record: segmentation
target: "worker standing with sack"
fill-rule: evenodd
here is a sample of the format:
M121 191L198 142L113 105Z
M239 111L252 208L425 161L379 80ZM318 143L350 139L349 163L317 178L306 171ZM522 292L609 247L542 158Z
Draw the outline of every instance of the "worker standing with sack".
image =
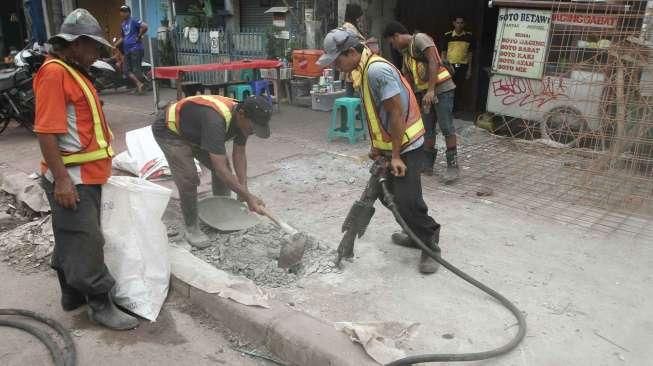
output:
M42 183L51 207L55 244L51 265L57 272L62 293L61 304L64 310L71 311L87 303L89 317L98 323L115 330L133 329L139 324L137 319L119 310L114 304L110 294L115 282L104 262L104 239L101 231L100 216L102 185L106 183L111 174L111 160L113 153L111 146L112 134L104 114L97 92L89 78L86 69L101 56L101 51L108 51L113 46L103 38L103 31L95 18L86 9L76 9L65 18L60 31L48 41L52 46L51 55L39 70L34 80L36 104L35 127L43 157L42 168Z

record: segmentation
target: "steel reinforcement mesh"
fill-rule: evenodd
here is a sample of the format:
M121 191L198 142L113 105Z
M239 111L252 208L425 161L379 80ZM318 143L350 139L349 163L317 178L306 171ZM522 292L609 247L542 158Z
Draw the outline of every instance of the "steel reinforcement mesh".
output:
M459 185L445 186L445 190L460 192L473 186L482 196L488 188L494 192L486 199L603 233L623 232L642 239L653 239L653 91L653 0L588 2L550 1L550 8L540 9L501 8L499 14L499 22L487 102L487 112L478 117L475 124L492 133L477 128L462 131L459 155L463 178Z

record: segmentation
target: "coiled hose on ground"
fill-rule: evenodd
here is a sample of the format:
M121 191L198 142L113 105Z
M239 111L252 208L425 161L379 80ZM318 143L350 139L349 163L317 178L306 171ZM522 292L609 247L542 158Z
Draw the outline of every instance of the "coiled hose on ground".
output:
M518 326L518 331L511 341L503 346L488 351L471 353L451 354L427 354L410 356L391 362L385 366L401 366L429 362L457 362L483 360L499 356L507 353L516 347L524 338L526 331L526 323L522 312L506 298L497 292L467 274L451 264L429 248L412 232L403 218L399 213L398 209L394 201L394 197L387 186L387 181L384 177L379 180L383 194L383 201L386 207L390 209L396 220L402 228L417 245L443 266L453 273L491 296L497 300L513 314L517 320Z
M31 311L19 309L0 309L0 315L17 316L25 317L36 321L46 325L53 329L61 336L64 345L62 349L54 338L46 331L23 320L5 319L0 319L0 327L4 326L22 330L33 335L41 341L49 350L53 359L55 366L75 366L77 357L75 345L69 331L58 322L45 316Z

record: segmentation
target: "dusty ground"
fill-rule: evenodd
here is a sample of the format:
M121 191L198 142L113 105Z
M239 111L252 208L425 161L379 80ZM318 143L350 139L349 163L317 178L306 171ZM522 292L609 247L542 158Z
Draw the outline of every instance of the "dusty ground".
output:
M653 264L653 252L649 239L617 229L602 230L601 222L612 215L570 204L557 208L554 195L545 200L524 190L519 191L519 201L511 201L510 186L518 181L491 179L505 176L508 161L499 160L492 144L475 147L462 145L463 180L456 186L444 187L434 178L424 178L425 198L433 215L443 226L441 244L446 258L505 295L526 313L529 328L526 339L519 348L506 357L477 364L491 365L645 365L653 356L649 345L653 340L653 276L650 271ZM304 275L278 288L269 289L272 295L319 317L332 321L416 321L422 324L418 336L408 344L409 352L460 352L484 350L505 343L514 332L514 319L494 301L444 270L435 275L423 276L417 272L418 251L392 246L388 236L399 228L385 209L377 205L378 210L366 235L357 241L355 262L345 264L345 271ZM359 195L367 178L367 166L357 158L367 153L368 143L349 145L340 141L326 143L327 114L283 106L271 123L273 135L269 140L254 140L248 146L251 190L263 198L274 211L299 229L307 231L331 249L335 249L341 237L340 226L351 204ZM145 97L106 96L108 117L117 124L118 137L126 130L148 124L150 117L144 107L150 103ZM29 173L37 166L38 151L32 138L16 128L0 136L4 163ZM0 272L3 286L14 286L0 294L32 293L31 297L17 296L22 301L45 307L30 289L13 271ZM560 220L567 210L596 216L597 220L581 225L574 224L574 219ZM215 247L203 255L219 258L228 251L225 242L218 240ZM93 338L85 345L89 352L103 352L108 342L102 339L96 348ZM194 361L206 350L191 348L182 353ZM488 197L477 197L478 187L487 184L493 193ZM269 259L271 251L256 246L250 252ZM491 154L496 154L482 166L472 164ZM238 241L239 248L234 253L248 252L250 248ZM159 348L148 348L145 353L157 354ZM56 304L51 300L45 310L52 311ZM513 161L522 156L510 150ZM557 214L541 215L543 209ZM118 152L125 142L118 141ZM638 228L651 221L646 218Z
M269 362L253 359L234 350L233 347L247 349L252 349L247 341L228 333L210 317L195 309L181 298L171 295L163 308L157 322L151 323L143 320L136 330L125 332L116 332L107 330L88 321L84 308L66 314L61 309L59 303L58 282L53 272L42 272L22 275L0 262L0 308L21 308L30 309L50 316L72 331L78 354L79 365L210 365L239 365L256 366L273 365ZM34 338L19 331L2 327L0 331L0 364L8 366L39 365L52 365L47 349Z
M483 363L495 365L581 365L646 364L653 354L648 346L653 339L652 309L653 277L648 270L653 263L653 250L644 240L617 233L608 236L510 209L470 193L465 196L449 194L439 190L435 178L425 178L425 198L434 217L443 224L441 243L446 259L503 293L525 312L529 326L527 337L519 349L504 358ZM494 301L444 270L433 276L422 276L417 271L418 251L392 246L388 236L398 228L388 211L377 203L377 213L367 234L357 242L355 263L347 264L344 272L302 278L294 288L275 290L275 295L317 316L333 321L416 321L422 324L419 335L411 344L412 352L466 352L484 350L507 341L514 331L514 319ZM351 202L356 199L364 185L365 168L351 160L318 155L284 161L277 172L258 178L253 185L258 192L269 192L270 205L284 208L288 220L335 247L341 236L339 228ZM285 180L293 180L301 184L288 185ZM326 169L309 170L320 165ZM349 176L354 178L353 184L348 184Z

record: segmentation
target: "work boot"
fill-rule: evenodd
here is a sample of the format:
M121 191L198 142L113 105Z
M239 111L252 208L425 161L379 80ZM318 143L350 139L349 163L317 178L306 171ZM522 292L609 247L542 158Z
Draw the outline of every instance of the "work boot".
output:
M192 246L199 249L204 249L211 245L210 240L200 229L199 224L196 224L192 226L186 226L184 232L184 236L187 242Z
M435 273L438 269L440 265L437 261L428 254L422 250L419 266L419 271L423 274L430 274ZM439 235L432 235L432 237L423 242L433 251L440 255L440 249L438 245L438 239Z
M433 176L434 174L434 167L437 156L437 149L424 149L424 159L422 171L422 174L429 176Z
M89 307L88 311L88 315L91 320L109 328L115 330L129 330L138 327L139 323L138 319L119 310L113 302L109 293L103 293L105 294L93 295L88 295L88 302Z
M82 293L78 291L74 288L67 284L63 271L57 269L57 274L60 285L61 291L61 305L64 311L71 311L76 309L87 303L86 302L86 299Z
M446 184L450 184L456 181L460 176L459 169L457 161L457 151L456 147L451 149L447 149L446 153L447 165L446 171L443 175L443 182Z
M391 238L392 242L397 245L410 248L419 248L417 244L403 231L400 232L392 233Z

